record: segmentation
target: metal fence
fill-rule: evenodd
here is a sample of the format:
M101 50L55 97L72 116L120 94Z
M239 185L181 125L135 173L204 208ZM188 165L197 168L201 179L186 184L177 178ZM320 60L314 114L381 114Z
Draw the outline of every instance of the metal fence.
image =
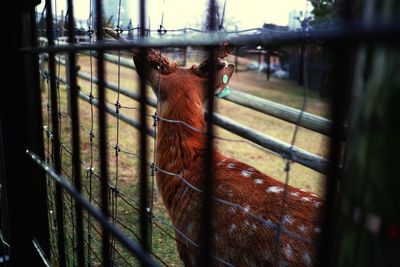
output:
M294 161L328 176L324 217L326 222L320 250L320 266L329 266L332 258L334 208L342 154L341 146L346 134L345 120L352 77L350 55L357 42L373 41L398 42L394 32L399 29L398 24L350 25L327 31L309 32L262 32L245 35L218 31L215 0L209 3L209 31L198 37L180 37L154 40L145 38L145 1L140 1L140 27L131 30L140 30L140 38L130 43L116 43L104 42L103 28L101 19L91 22L88 29L89 45L61 44L55 39L52 1L46 1L46 26L47 38L41 40L47 44L40 47L36 45L34 3L23 10L15 9L18 16L17 33L26 37L14 45L20 56L13 60L22 64L13 75L24 74L12 99L23 99L23 107L11 116L6 110L15 110L12 103L2 100L2 132L0 137L1 169L2 231L1 237L2 260L13 266L19 266L28 260L32 265L81 266L99 264L103 266L140 264L146 266L169 265L152 250L152 227L158 227L167 237L175 239L168 228L187 239L181 231L154 212L152 204L154 188L148 186L154 184L155 173L160 172L178 178L191 189L202 193L203 199L201 236L197 242L188 238L187 242L201 250L200 266L210 266L215 259L220 265L233 266L213 253L211 237L213 230L211 222L215 202L245 210L247 208L231 202L213 197L212 153L214 140L220 138L213 134L215 124L279 155L285 160L286 183L289 183L290 165ZM337 61L333 69L340 79L334 87L342 89L332 92L332 121L304 112L306 97L302 109L298 110L244 93L234 92L227 96L226 100L264 113L295 124L292 142L287 144L253 130L214 112L213 88L216 70L210 67L209 98L206 115L208 123L207 131L206 154L204 165L204 184L201 190L187 182L180 174L168 172L149 162L148 135L156 137L157 132L149 126L147 105L157 107L157 100L146 96L145 81L140 80L138 94L120 86L120 66L135 67L129 62L125 62L120 54L122 49L140 48L143 58L146 49L152 47L187 46L206 47L210 57L214 57L218 44L226 42L234 46L253 45L278 45L298 43L307 44L316 41L333 44L343 59ZM329 161L294 146L299 126L331 136ZM138 198L121 190L118 172L119 157L121 153L138 158ZM120 120L139 130L139 151L126 150L119 141ZM139 213L135 229L120 220L118 201ZM79 98L86 100L90 106L91 125L87 128L80 120L79 107ZM91 73L85 73L76 69L76 53L86 53L90 59ZM105 60L118 64L117 85L106 81ZM116 117L116 143L109 141L107 134L106 112ZM69 15L67 31L69 40L75 40L73 1L68 0ZM71 125L71 145L62 140L62 124L66 122ZM119 101L122 95L139 101L139 107L124 106ZM61 89L63 85L68 93L68 112L62 112ZM39 84L39 74L45 79L48 100L43 101ZM110 177L109 157L110 149L115 153L115 177ZM80 151L83 142L88 140L89 162L85 162ZM83 92L78 85L78 78L90 82L90 92ZM101 1L97 0L95 7L89 8L100 18L102 13ZM106 96L106 88L117 93L117 101L109 101ZM139 113L139 119L135 120L123 112L135 108ZM300 238L287 231L277 231L278 235L285 235L293 239ZM60 65L66 65L66 80L60 76ZM150 115L156 124L158 120L168 121L155 113ZM22 189L17 177L26 177L28 181ZM38 54L48 62L39 69ZM16 225L22 221L32 223L22 229ZM256 215L250 215L262 223L269 223ZM118 52L116 56L107 54L110 49ZM12 168L14 162L18 162L21 168ZM71 164L65 168L66 156ZM133 255L137 262L125 255ZM162 22L158 33L163 33ZM43 127L42 116L47 120ZM184 124L180 121L169 121L173 123ZM98 75L93 75L95 66ZM40 107L40 103L45 103L45 108ZM60 54L66 54L64 60Z

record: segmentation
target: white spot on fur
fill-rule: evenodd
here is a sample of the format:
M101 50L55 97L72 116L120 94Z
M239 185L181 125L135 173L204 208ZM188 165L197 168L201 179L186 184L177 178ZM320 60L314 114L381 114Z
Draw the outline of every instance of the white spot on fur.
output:
M283 223L286 224L293 224L294 220L292 216L288 215L284 215L283 218Z
M304 263L307 265L305 266L310 266L312 265L312 261L311 257L308 252L306 252L303 254L303 258L302 256Z
M266 192L269 193L279 193L283 191L284 189L282 187L276 186L272 186L268 188L267 188Z
M287 257L290 258L293 256L293 251L290 245L288 244L287 243L284 249L284 252Z
M314 227L314 232L319 233L321 233L321 228L317 227Z
M305 202L307 202L311 201L311 198L307 197L302 197L301 200Z
M263 184L263 180L259 179L255 179L255 183L258 185L259 185Z
M305 225L301 225L298 227L300 231L305 232L306 230L306 226Z
M289 193L293 196L297 196L295 197L299 196L299 192L293 192Z
M235 163L229 163L227 166L227 168L231 169L235 168L236 164L235 166Z
M257 225L253 223L252 225L252 229L255 230L257 229Z
M244 222L245 225L249 226L250 224L248 220L246 219Z
M307 192L307 191L303 189L298 189L303 192Z
M320 207L322 204L322 202L316 201L314 204L315 207Z
M250 208L249 204L248 206L247 204L244 208L244 212L247 213L249 212Z
M243 170L241 173L242 176L246 177L250 177L252 173L251 172L247 170Z
M235 224L231 224L230 231L231 232L232 232L236 229L236 225Z

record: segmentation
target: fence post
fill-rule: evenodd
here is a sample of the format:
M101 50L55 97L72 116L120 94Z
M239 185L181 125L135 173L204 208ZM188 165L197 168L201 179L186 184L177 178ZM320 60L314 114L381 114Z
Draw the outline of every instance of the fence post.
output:
M32 266L43 266L43 262L35 248L33 242L37 242L43 251L45 257L49 257L49 237L46 182L44 173L27 157L26 152L27 147L44 158L41 99L39 83L38 58L36 54L21 54L19 48L26 46L36 46L35 12L33 7L41 1L23 1L11 2L12 7L3 14L6 18L4 27L14 30L9 31L9 42L5 43L5 57L10 57L4 60L8 66L3 73L11 83L9 90L0 90L0 116L1 122L0 135L3 145L0 155L4 168L1 173L7 188L7 203L9 230L10 260L8 266L26 266L27 261Z
M66 86L67 92L67 97L66 95L67 101L67 111L69 116L71 116L71 109L70 105L71 101L70 96L71 95L70 92L71 89L69 85L71 84L70 77L71 77L70 72L70 60L67 54L65 52L65 73L67 88Z
M69 116L71 116L71 109L70 102L71 104L70 94L71 86L70 88L71 82L70 77L70 57L65 54L65 64L66 80L66 84L69 85L65 88L67 88L67 106L68 110L67 111ZM79 55L80 54L75 54L75 62L77 62ZM80 66L78 65L75 66L77 72L78 71L80 70Z
M270 81L271 67L270 65L271 63L270 51L268 50L266 50L265 61L267 64L267 70L266 74L267 78L267 81Z
M400 81L398 77L398 70L400 66L399 47L379 44L371 48L368 55L369 61L364 61L357 76L354 91L357 98L353 115L344 172L339 234L336 239L338 249L336 257L338 266L400 266L400 259L399 255L400 247L400 183L398 170L400 159L400 144L398 139L400 135L399 119ZM394 19L400 11L400 4L396 1L382 1L381 5L370 6L372 11L366 19L376 18L380 14L386 14L379 21L384 21L389 18ZM365 51L364 59L367 55Z
M184 46L183 49L183 66L186 66L187 64L187 46ZM186 27L186 25L184 31L184 35L185 37L187 32Z

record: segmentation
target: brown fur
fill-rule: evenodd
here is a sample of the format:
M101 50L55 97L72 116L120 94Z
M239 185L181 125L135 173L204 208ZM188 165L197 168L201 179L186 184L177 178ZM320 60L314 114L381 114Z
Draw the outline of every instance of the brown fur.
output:
M213 222L215 229L214 244L215 250L213 254L236 266L315 266L316 245L288 237L285 233L280 236L280 262L276 262L274 255L276 249L275 230L255 219L243 210L215 201L215 208ZM250 213L271 221L275 225L279 223L284 184L239 161L226 157L215 150L214 154L215 176L215 197L224 200L238 204L248 209ZM160 121L158 125L157 154L157 163L160 168L169 172L180 174L190 183L200 189L202 184L200 180L205 154L205 136L183 125ZM166 96L160 106L160 117L183 121L203 131L207 130L203 112L205 83L189 69L178 69L173 73L162 77L161 84ZM198 236L201 230L200 221L202 195L187 187L179 178L158 172L157 177L157 185L174 225L188 237L198 243ZM285 209L285 213L284 228L299 237L317 242L321 225L319 210L322 200L317 196L289 186ZM197 249L177 233L179 253L186 266L196 266ZM214 265L225 266L216 260ZM248 178L241 173L247 171Z

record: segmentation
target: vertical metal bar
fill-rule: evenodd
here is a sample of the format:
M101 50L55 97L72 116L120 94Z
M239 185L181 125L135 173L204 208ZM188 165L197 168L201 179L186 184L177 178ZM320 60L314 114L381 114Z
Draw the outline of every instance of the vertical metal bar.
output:
M142 245L147 252L150 248L149 247L149 219L147 210L148 204L148 193L147 174L148 170L147 159L147 136L146 132L147 126L147 121L146 116L147 112L146 99L147 99L146 92L146 80L148 76L148 64L143 64L144 69L143 74L140 78L140 100L139 98L140 106L139 112L140 114L140 229ZM145 0L140 0L139 5L140 15L139 13L140 25L140 37L144 38L146 34L146 24ZM140 51L140 62L146 62L146 56L147 50L143 48Z
M304 71L304 54L305 46L303 41L300 46L300 60L299 69L300 67L299 74L300 72L299 79L299 85L302 86L304 85L304 79L303 75ZM304 29L303 30L304 32Z
M333 68L336 77L333 79L330 91L332 98L330 109L332 124L332 137L330 144L329 162L331 162L328 169L328 176L326 188L326 202L323 215L325 221L323 229L323 236L321 249L319 257L319 266L335 266L336 262L334 255L334 239L338 215L337 204L338 190L338 186L340 182L341 169L340 168L343 151L341 137L346 135L342 126L345 122L349 106L351 89L351 84L353 72L353 54L351 42L332 42L330 47L333 52L334 63ZM350 21L352 1L345 0L342 4L340 14L345 21Z
M71 66L70 57L68 56L66 57L65 58L65 75L67 84L71 84L70 78L71 76L70 69L71 71ZM67 91L67 103L71 103L71 87L68 86L66 89ZM71 105L68 105L67 108L67 112L70 117L71 117Z
M99 139L100 161L101 187L101 208L104 216L108 218L109 216L108 175L108 167L107 146L106 141L107 137L106 128L105 95L105 84L104 79L105 75L104 56L104 51L100 49L97 53L98 91L98 108L99 130ZM110 255L110 239L109 233L104 227L102 230L102 258L104 266L111 266ZM103 39L102 21L103 15L102 0L96 0L96 4L95 8L96 12L96 32L97 40L100 41Z
M39 84L38 59L37 55L23 55L19 53L19 48L36 46L34 7L37 3L33 1L17 1L8 3L12 6L3 14L4 22L3 26L10 29L7 34L7 39L3 61L7 63L7 68L3 68L3 75L11 82L8 89L0 91L0 133L2 141L2 149L0 157L2 161L0 174L4 180L4 186L7 190L7 201L3 204L7 204L8 217L3 217L4 220L8 220L10 255L7 254L5 266L25 266L27 261L33 266L40 266L41 261L32 243L32 238L36 236L48 256L48 223L46 197L45 174L23 154L28 146L41 157L44 157L43 131L42 126L40 89ZM28 222L22 228L20 222Z
M203 227L201 234L202 255L200 259L201 266L212 266L212 259L211 255L213 250L212 236L213 234L212 217L213 205L212 198L214 189L213 184L214 179L213 160L214 143L213 136L213 122L214 100L214 95L216 80L216 64L217 54L216 52L217 48L213 46L208 48L209 58L209 71L207 97L208 101L206 117L207 124L206 137L206 144L203 175L203 186L204 190L202 214L201 218L202 222L200 222ZM217 4L215 0L210 0L208 10L208 30L212 31L216 31L218 26L217 12Z
M39 71L39 66L38 55L32 56L33 60L28 57L27 62L32 61L32 80L26 82L27 93L27 97L29 100L27 106L30 115L28 118L29 123L28 128L32 134L28 134L28 145L34 150L38 151L38 154L44 158L44 144L42 127L43 123L42 114L41 97ZM42 171L34 166L32 173L32 183L33 196L35 200L33 203L33 212L39 216L40 216L33 224L33 235L42 249L42 251L45 257L50 257L50 243L49 228L47 194L45 175ZM27 23L30 26L26 28L31 34L28 39L29 45L37 46L38 44L36 32L36 17L35 8L30 8ZM36 90L29 90L33 88Z
M73 151L72 160L72 166L74 181L74 185L77 191L81 192L82 183L81 178L80 151L80 133L79 110L78 99L79 89L77 85L76 72L76 53L72 51L68 53L69 63L69 73L70 89L69 93L70 97L70 104L69 102L72 124L72 147ZM76 220L77 250L77 260L78 266L84 266L84 247L83 222L82 205L75 203ZM68 38L70 43L75 43L75 33L74 35L75 26L74 9L72 0L67 0L67 9L69 13L68 20Z
M56 76L56 71L55 54L49 51L49 66L50 80L51 102L51 116L53 136L53 151L54 167L57 174L61 174L60 140L60 135L58 118L58 103L57 99ZM66 265L64 222L64 215L63 204L62 189L57 183L55 186L55 195L57 230L58 263L60 267L65 267ZM52 0L46 0L47 10L46 21L48 45L53 47L54 43L54 30L52 8Z

